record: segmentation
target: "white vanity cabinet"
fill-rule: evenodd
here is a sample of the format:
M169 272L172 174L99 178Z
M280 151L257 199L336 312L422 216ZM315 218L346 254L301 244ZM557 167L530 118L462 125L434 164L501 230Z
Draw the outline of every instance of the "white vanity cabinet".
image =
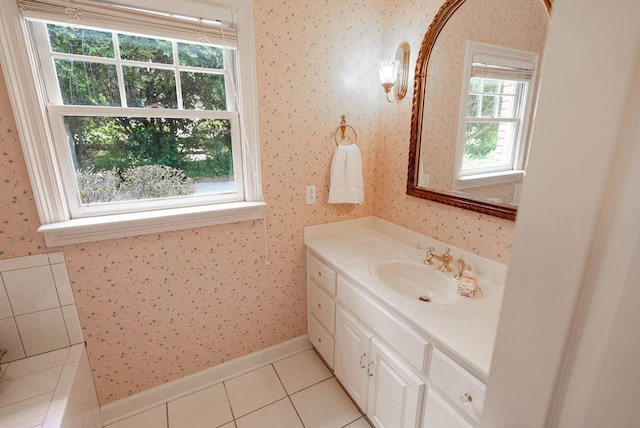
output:
M471 425L465 423L460 414L465 414L474 421L479 421L483 406L486 387L483 383L454 361L436 348L433 352L429 375L432 386L437 389L454 404L454 407L448 406L443 398L438 396L434 393L427 397L424 428L443 426L460 427L470 427ZM458 419L458 425L452 423L445 425L427 424L433 414L438 415L445 411ZM442 408L438 410L438 406Z
M432 347L428 326L419 328L404 319L400 311L369 292L366 287L358 284L309 252L308 257L308 331L311 342L334 372L337 379L376 428L474 428L479 420L484 400L485 385L457 362L439 345Z
M335 375L345 389L358 406L366 413L368 396L369 380L368 368L371 360L370 343L373 333L343 307L338 306L336 314L335 349Z
M425 381L416 372L416 367L407 363L398 348L405 350L410 359L417 362L417 370L423 370L430 344L411 331L399 321L342 277L338 276L337 306L335 344L335 373L337 378L373 424L379 428L415 428L419 425L425 387ZM397 346L390 346L394 341Z
M425 382L413 372L411 368L381 342L373 338L371 344L371 360L368 365L367 372L371 378L369 385L369 394L368 405L366 413L370 421L378 428L415 428L419 423L425 386Z
M335 316L336 272L316 257L310 254L307 259L308 332L309 336L311 342L328 365L333 369L334 363L334 340Z

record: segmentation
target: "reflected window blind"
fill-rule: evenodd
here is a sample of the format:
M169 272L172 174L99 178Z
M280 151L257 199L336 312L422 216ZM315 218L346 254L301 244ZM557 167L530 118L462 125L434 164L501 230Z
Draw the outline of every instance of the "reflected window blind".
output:
M476 54L473 58L471 73L471 77L480 77L494 79L529 82L533 79L534 64L530 62L499 58Z
M181 16L137 8L87 0L16 0L24 18L41 20L136 33L142 33L158 37L171 38L188 41L204 43L233 48L237 48L237 32L235 26L231 23L218 20L214 17L195 17Z

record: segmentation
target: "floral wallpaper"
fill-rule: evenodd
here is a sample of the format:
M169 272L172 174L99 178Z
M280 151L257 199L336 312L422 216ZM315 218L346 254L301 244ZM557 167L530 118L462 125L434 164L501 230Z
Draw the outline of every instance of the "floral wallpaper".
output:
M263 184L268 207L265 221L245 222L46 249L39 227L38 217L4 82L0 79L0 259L49 252L64 252L101 405L306 333L306 289L303 226L375 215L505 263L508 259L513 223L405 196L411 96L398 104L387 104L377 79L377 64L382 56L390 56L403 39L412 45L412 63L425 30L442 1L380 0L327 0L310 2L254 0ZM332 134L343 114L358 133L358 143L363 155L365 198L363 205L328 205L329 169L335 145ZM318 204L305 205L305 185L317 185Z

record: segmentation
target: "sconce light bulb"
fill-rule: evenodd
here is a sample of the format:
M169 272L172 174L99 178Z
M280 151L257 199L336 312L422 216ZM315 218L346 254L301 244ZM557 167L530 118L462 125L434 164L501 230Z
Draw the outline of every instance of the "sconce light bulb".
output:
M396 81L398 73L399 62L395 60L390 61L381 61L379 67L379 73L380 81L382 85L389 84L392 86Z

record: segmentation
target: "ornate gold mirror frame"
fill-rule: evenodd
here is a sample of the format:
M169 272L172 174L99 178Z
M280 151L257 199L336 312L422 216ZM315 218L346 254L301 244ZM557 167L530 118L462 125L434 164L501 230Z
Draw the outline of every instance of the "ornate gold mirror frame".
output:
M424 107L426 96L427 70L430 57L437 39L444 26L453 15L467 0L447 0L441 7L428 28L421 45L416 64L412 110L408 172L407 195L413 196L506 219L515 220L518 208L511 205L487 202L480 199L475 199L446 192L433 190L418 186L418 177ZM553 0L542 0L549 14L551 14Z

